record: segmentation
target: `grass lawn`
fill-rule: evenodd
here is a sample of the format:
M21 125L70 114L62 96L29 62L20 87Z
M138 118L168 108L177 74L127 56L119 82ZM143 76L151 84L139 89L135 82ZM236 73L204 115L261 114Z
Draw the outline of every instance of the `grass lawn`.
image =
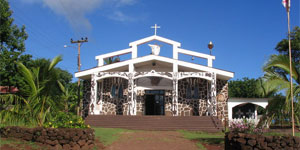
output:
M286 136L287 134L280 133L276 132L266 132L268 133L264 133L263 135L268 136ZM295 132L295 136L298 137L300 137L300 132ZM289 134L292 135L292 133Z
M42 148L39 144L38 146L35 142L30 142L16 139L12 139L8 138L8 139L1 138L0 141L0 149L3 148L3 149L8 148L4 146L8 146L14 149L25 149L42 150L47 150L47 148L43 147Z
M117 128L93 128L95 131L95 137L100 140L103 145L106 146L111 144L115 141L118 140L122 133L129 132L135 132L132 130L123 129Z
M191 140L197 141L197 145L200 150L205 150L205 148L202 144L202 143L209 144L215 144L219 145L220 144L224 144L224 133L220 132L221 133L211 133L199 132L195 132L183 130L179 130L178 132L182 133L184 137L185 138Z

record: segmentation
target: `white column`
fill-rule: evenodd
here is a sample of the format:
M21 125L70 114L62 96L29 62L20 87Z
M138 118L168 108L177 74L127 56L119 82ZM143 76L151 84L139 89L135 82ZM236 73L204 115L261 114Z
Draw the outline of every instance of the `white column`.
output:
M253 105L255 106L255 117L254 115L255 118L253 119L258 119L257 114L257 110L258 106L257 105Z
M131 71L128 75L128 94L127 98L128 104L128 112L129 114L127 115L133 115L134 113L134 98L133 100L134 92L133 74Z
M213 60L211 58L207 58L208 64L207 63L208 67L213 67Z
M232 117L232 114L233 116L232 111L233 108L231 102L228 102L227 106L228 104L228 119L230 122L233 118Z
M174 45L173 46L173 59L178 60L178 46Z
M103 79L100 84L100 95L99 106L100 104L99 109L99 113L102 114L104 113L102 113L103 111Z
M103 66L104 64L104 58L100 57L99 59L98 57L98 66Z
M211 75L212 75L210 90L210 94L209 98L210 97L208 101L208 112L210 116L217 116L217 109L216 94L217 90L216 92L216 73L213 72Z
M90 110L90 114L95 115L99 114L99 110L97 110L97 86L96 73L93 73L91 76L91 99Z
M132 50L132 58L137 58L137 45L133 45L131 48Z
M178 116L178 72L173 72L173 84L172 99L172 108L173 114L174 116Z

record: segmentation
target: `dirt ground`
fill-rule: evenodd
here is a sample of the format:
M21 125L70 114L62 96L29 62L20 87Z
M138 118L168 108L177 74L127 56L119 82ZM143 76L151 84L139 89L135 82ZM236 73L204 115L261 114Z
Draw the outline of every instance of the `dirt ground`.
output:
M140 149L147 150L170 150L168 149L177 150L198 150L198 148L196 145L196 141L193 141L185 139L183 137L179 132L173 131L144 131L142 132L138 132L124 133L117 142L115 142L109 146L104 149L107 150L142 150ZM203 144L207 149L208 150L220 150L225 149L220 146L216 145L207 145Z
M105 148L102 143L98 140L95 141L96 149L99 150L142 150L140 149L147 150L170 150L168 149L177 150L196 150L200 149L196 146L197 141L193 141L186 139L184 139L180 132L173 131L138 131L134 132L124 132L119 139L110 145ZM5 144L0 147L0 150L36 150L41 149L48 150L49 148L44 145L36 143L33 145L25 143L12 143L8 144ZM224 149L223 145L210 145L203 143L202 145L208 150L222 150ZM1 140L6 140L5 138L1 138Z

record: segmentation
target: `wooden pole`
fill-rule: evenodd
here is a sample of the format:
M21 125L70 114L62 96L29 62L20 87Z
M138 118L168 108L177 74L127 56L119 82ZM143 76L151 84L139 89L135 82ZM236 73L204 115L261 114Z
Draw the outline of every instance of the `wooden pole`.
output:
M292 110L291 108L292 114L291 112L292 117L291 115L292 119L292 135L295 136L295 131L294 116L294 108L293 104L294 100L292 99L294 99L293 94L293 85L292 70L292 63L291 50L291 46L290 31L290 12L288 9L287 13L288 19L288 33L289 49L289 61L290 65L289 63L290 75L290 90L291 100L291 104ZM288 5L287 7L289 7Z
M81 43L88 42L88 38L83 39L82 37L81 40L73 41L71 38L71 43L74 44L72 43L77 43L78 47L78 55L77 59L78 65L77 63L78 67L78 73L81 69L81 65L80 54ZM80 78L78 78L77 89L78 87L77 93L78 91L77 95L78 93L77 109L77 114L78 116L82 116L82 110L81 112L82 102L80 96Z

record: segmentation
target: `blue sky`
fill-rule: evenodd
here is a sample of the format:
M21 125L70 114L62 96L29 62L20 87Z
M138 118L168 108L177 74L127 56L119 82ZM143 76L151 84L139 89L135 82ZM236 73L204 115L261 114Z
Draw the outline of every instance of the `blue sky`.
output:
M194 50L198 52L209 54L207 45L210 40L214 42L213 55L217 56L214 62L214 67L234 72L236 73L234 79L240 79L244 77L256 78L263 75L262 68L263 65L271 54L276 54L275 47L278 42L287 36L287 17L285 9L282 5L280 0L250 0L246 1L236 0L212 0L208 1L192 0L187 1L179 0L77 0L9 0L16 25L25 25L29 37L26 43L26 53L32 54L34 58L38 58L42 57L51 59L59 54L63 55L63 60L58 66L69 71L72 74L77 71L77 52L76 45L70 44L70 38L76 40L82 37L88 37L90 42L82 44L81 51L82 69L87 69L96 66L95 56L113 51L129 48L128 43L154 34L154 30L150 28L155 23L162 27L158 31L158 35L182 43L182 48L187 49ZM291 27L300 26L300 4L298 0L291 0ZM139 47L139 56L149 54L151 49L145 45ZM166 56L170 55L171 47L167 45L163 45L161 49L161 55ZM181 60L192 61L190 56L180 56ZM195 59L194 63L203 63L203 60ZM66 44L75 47L64 48Z

